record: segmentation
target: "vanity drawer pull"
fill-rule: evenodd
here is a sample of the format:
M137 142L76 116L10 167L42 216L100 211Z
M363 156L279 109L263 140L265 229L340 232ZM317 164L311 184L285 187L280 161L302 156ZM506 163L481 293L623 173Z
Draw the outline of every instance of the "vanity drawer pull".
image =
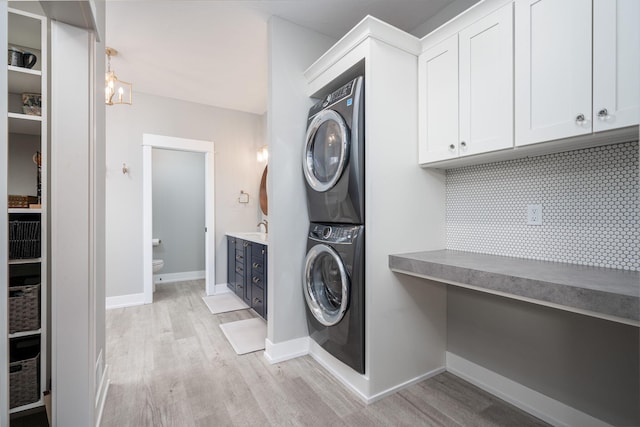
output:
M258 277L254 276L252 279L253 283L256 283L257 284L261 282L261 279Z
M257 298L254 298L253 303L256 304L261 304L262 302L259 298L255 297Z

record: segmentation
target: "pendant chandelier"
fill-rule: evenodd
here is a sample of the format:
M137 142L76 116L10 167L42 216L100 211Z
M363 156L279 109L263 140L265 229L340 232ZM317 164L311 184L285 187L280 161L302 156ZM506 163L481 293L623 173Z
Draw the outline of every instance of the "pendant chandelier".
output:
M115 56L119 53L115 49L108 47L106 49L106 54L108 58L108 65L107 72L105 76L105 101L106 105L126 104L131 105L132 103L132 84L118 79L114 71L111 70L110 60L112 56Z

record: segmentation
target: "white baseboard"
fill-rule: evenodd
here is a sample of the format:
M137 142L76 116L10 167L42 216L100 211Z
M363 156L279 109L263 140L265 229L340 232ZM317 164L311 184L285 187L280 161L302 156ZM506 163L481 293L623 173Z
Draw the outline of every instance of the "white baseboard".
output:
M373 403L385 397L395 393L401 390L409 387L422 381L437 375L446 371L446 368L443 366L438 368L422 374L416 377L394 386L387 389L378 393L372 395L365 401L369 404Z
M110 297L106 297L106 309L111 309L127 307L141 305L145 304L144 292L137 294L133 294L117 296Z
M265 339L265 347L264 356L270 364L274 364L309 354L309 337L303 337L275 344L268 339Z
M109 369L109 365L105 365L105 368L99 385L97 394L96 399L96 427L100 427L102 417L110 384L110 380L108 375Z
M180 281L196 280L205 279L206 272L203 270L201 271L194 271L173 273L157 274L153 274L153 280L155 284L163 283L182 282Z
M606 427L610 427L610 425L600 420L518 383L452 353L446 352L446 366L448 371L502 399L546 422L555 426Z
M334 357L330 354L314 341L310 338L310 350L309 354L321 365L326 369L339 381L349 389L366 404L370 404L410 386L441 373L446 370L444 366L422 374L416 377L400 383L380 392L374 394L370 394L369 389L370 385L368 375L363 375L358 373L351 368Z
M226 283L222 283L224 284L215 284L215 290L214 288L215 295L227 293L232 291L228 288Z

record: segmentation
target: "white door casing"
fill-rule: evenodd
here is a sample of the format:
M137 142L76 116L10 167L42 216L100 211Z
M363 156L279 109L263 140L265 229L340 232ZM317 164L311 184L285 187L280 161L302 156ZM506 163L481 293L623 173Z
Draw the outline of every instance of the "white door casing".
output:
M206 295L215 295L215 242L214 169L214 142L148 134L143 134L142 150L143 154L143 203L142 216L143 260L144 303L148 304L153 302L153 281L152 262L153 258L152 241L152 148L158 148L192 152L200 152L205 154L205 281Z

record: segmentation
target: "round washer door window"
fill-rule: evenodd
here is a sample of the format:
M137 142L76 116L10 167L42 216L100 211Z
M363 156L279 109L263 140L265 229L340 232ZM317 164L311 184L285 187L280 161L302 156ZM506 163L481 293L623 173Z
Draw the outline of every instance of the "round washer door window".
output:
M322 324L326 326L333 326L342 320L346 311L349 301L349 291L350 283L343 263L338 253L328 245L318 244L310 249L306 256L303 277L304 294L308 307L315 318Z
M349 131L343 118L336 111L328 109L320 112L314 117L308 127L303 162L303 169L305 177L308 183L315 191L324 192L332 188L340 178L348 161L349 145Z

